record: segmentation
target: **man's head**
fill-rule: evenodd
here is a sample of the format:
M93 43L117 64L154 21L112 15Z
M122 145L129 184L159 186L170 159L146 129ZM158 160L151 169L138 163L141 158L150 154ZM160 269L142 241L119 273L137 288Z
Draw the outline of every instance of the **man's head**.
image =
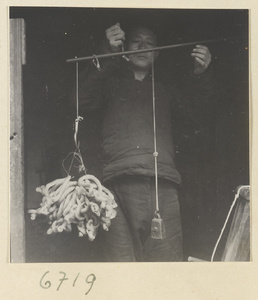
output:
M133 50L137 50L153 48L157 46L157 37L153 31L146 27L140 27L134 28L128 35L126 39L126 50L133 51ZM129 55L129 57L130 61L135 69L146 71L151 67L152 62L152 58L156 59L158 55L157 51L153 52L147 52Z

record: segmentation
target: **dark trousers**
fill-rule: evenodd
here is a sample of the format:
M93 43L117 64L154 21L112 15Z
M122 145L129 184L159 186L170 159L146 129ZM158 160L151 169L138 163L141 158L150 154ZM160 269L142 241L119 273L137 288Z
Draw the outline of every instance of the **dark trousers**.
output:
M137 176L124 176L113 181L108 187L113 194L118 205L116 218L111 221L111 226L108 232L103 232L101 238L103 242L103 255L105 261L116 262L125 261L123 262L140 261L157 262L182 261L182 234L179 205L176 185L172 182L164 179L159 179L159 207L160 215L164 222L166 231L166 239L154 239L150 237L151 222L154 216L155 208L155 183L153 178Z

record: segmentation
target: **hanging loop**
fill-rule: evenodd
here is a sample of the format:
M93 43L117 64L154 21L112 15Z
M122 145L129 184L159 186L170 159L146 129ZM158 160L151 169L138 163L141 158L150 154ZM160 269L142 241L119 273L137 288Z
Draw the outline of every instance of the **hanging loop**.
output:
M154 216L154 218L161 219L161 217L159 211L155 211Z
M92 61L94 65L95 65L98 70L99 71L100 71L100 67L101 69L99 61L96 55L94 53L93 55L94 59Z

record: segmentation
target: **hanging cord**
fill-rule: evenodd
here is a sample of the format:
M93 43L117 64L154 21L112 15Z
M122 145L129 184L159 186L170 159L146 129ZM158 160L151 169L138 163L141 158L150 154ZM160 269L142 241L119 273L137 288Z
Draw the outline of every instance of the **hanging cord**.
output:
M76 150L79 150L79 143L77 139L78 136L79 122L83 120L84 119L80 116L79 115L79 104L78 87L79 76L78 71L78 63L76 63L76 117L75 122L74 137L75 147L76 145Z
M226 219L224 225L222 229L219 237L214 248L211 258L211 262L213 262L216 251L219 243L226 227L228 221L232 211L235 205L237 200L238 200L240 193L243 188L248 188L251 186L241 186L238 190L236 194L235 195L234 201L233 202L231 206Z
M151 238L156 239L165 239L166 237L166 233L165 226L164 222L160 216L159 209L158 188L158 165L157 158L158 160L157 143L156 122L156 109L155 88L154 67L154 54L152 51L152 86L153 118L153 126L154 146L154 150L153 154L154 158L155 176L155 199L156 205L155 209L154 218L152 219L151 228Z
M160 218L159 211L158 189L158 167L157 160L158 156L157 147L157 143L156 124L156 108L155 89L154 70L154 54L153 52L152 59L152 84L153 110L153 124L154 142L154 150L153 157L154 155L155 173L155 192L156 204L155 217Z
M71 169L73 165L75 160L77 160L79 163L79 172L80 172L84 171L86 175L86 170L82 157L80 150L80 143L78 140L78 134L79 126L79 122L83 120L83 117L79 116L79 92L78 94L79 86L79 70L78 61L76 64L76 117L74 127L74 140L75 146L76 148L74 152L69 153L65 159L63 160L62 165L67 175L70 175ZM66 169L64 165L65 161L67 160L70 155L73 155L68 171Z

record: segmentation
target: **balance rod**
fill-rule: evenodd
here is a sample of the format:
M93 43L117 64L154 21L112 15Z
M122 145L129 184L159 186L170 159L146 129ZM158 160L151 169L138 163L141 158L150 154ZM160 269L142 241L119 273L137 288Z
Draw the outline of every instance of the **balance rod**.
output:
M180 44L176 44L164 46L156 47L145 49L129 51L118 52L114 53L103 54L97 55L93 55L85 57L76 58L68 59L65 61L68 63L73 63L77 62L102 58L106 58L120 56L133 54L140 53L151 52L160 50L164 50L174 48L184 47L187 46L201 44L205 44L215 42L227 41L229 39L223 38L219 38L221 39L215 39L199 41L184 43Z

